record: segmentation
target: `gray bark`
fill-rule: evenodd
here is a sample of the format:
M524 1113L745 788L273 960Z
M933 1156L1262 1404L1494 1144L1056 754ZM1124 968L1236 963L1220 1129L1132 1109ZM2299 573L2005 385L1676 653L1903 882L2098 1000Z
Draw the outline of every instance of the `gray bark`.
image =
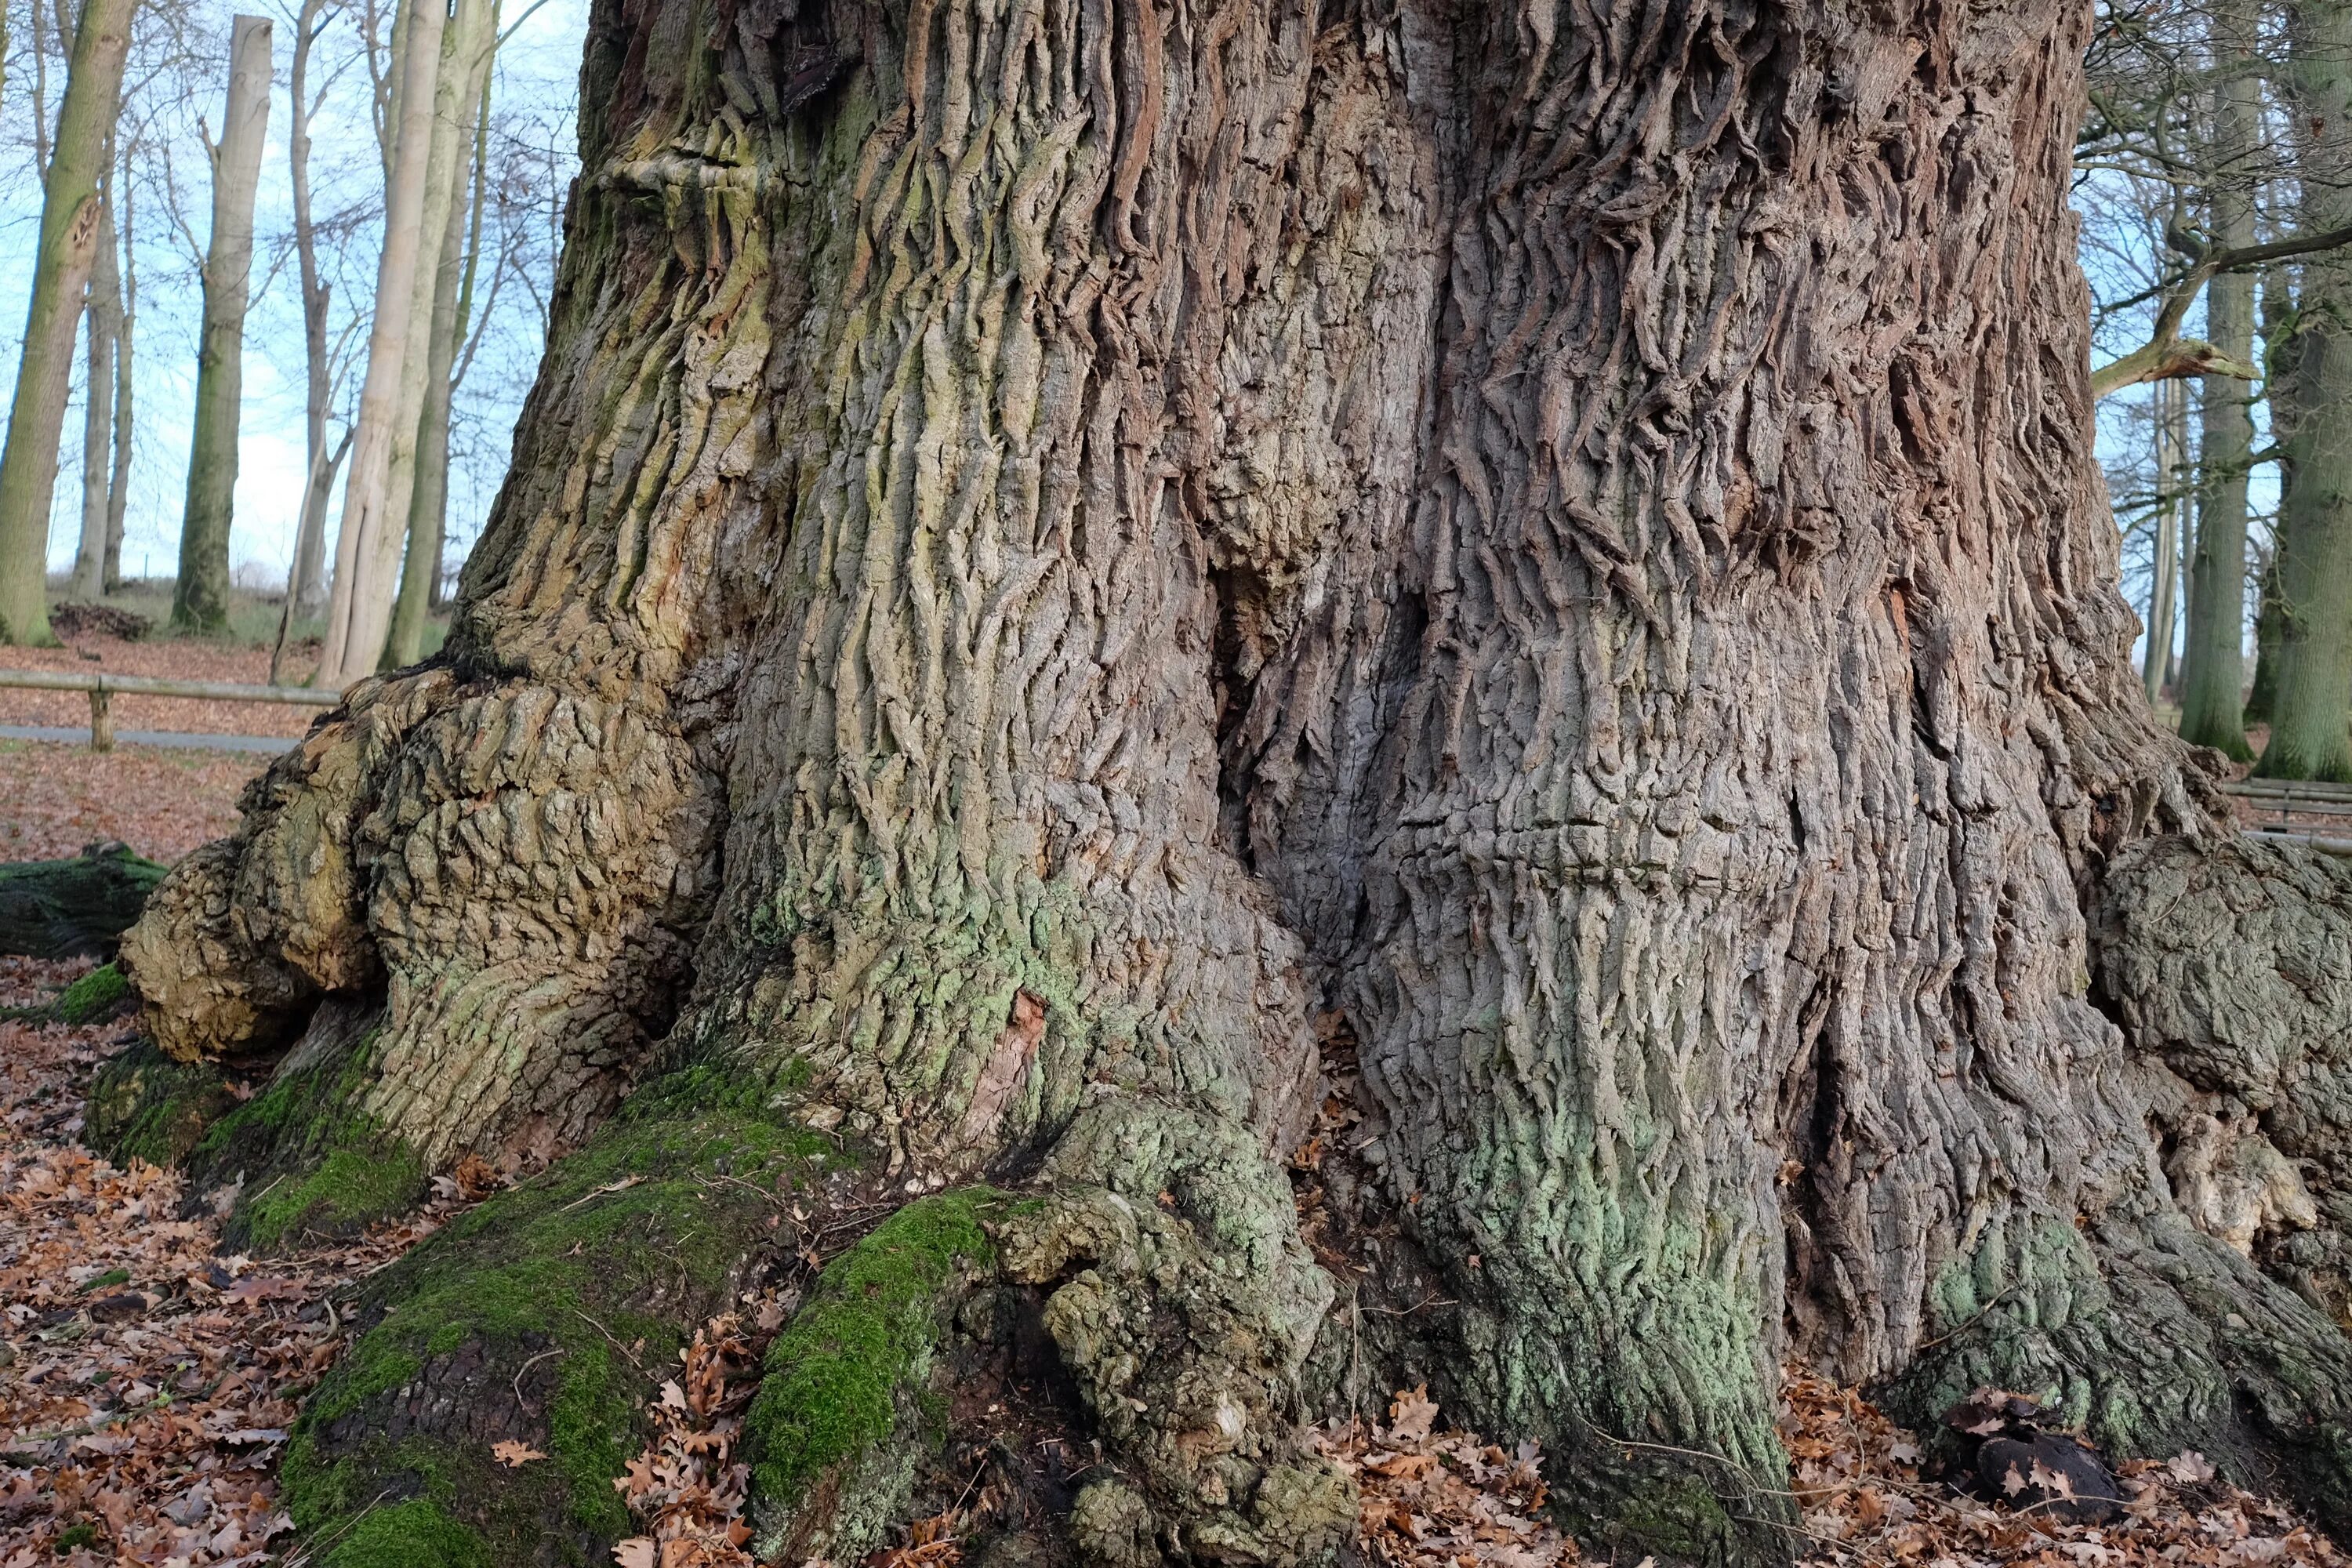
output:
M2278 669L2270 737L2257 771L2267 776L2352 781L2352 257L2333 251L2314 256L2305 266L2296 317L2296 358L2284 442L2295 477L2282 503L2277 546L2281 609ZM2301 151L2301 223L2342 226L2352 219L2352 6L2336 0L2305 0L2293 8L2294 96L2305 134Z
M134 333L137 313L137 286L132 220L132 193L127 180L122 186L122 250L121 310L115 332L112 461L108 503L101 581L104 592L113 593L121 586L121 556L126 524L128 494L135 437L135 400L133 366Z
M2150 564L2150 595L2142 663L2142 679L2147 700L2152 705L2160 702L2169 671L2177 621L2175 599L2179 542L2177 534L2184 510L2179 493L2183 472L2185 425L2184 383L2173 378L2157 384L2152 399L2154 482L2158 498L2153 521Z
M401 87L394 121L396 131L368 354L337 542L324 649L317 679L321 684L345 685L373 671L382 646L406 511L394 509L390 489L397 445L414 438L413 422L403 436L404 383L411 342L412 308L427 197L427 166L434 136L434 89L440 68L446 14L438 5L410 0L401 7L396 73Z
M193 433L172 621L181 630L216 633L227 628L230 555L242 395L242 344L251 282L255 199L266 137L272 75L272 25L268 18L238 15L233 21L226 102L219 142L210 149L213 181L212 225L203 277L204 313Z
M402 1171L585 1146L382 1287L380 1321L305 1420L297 1521L337 1533L422 1450L480 1478L419 1509L491 1560L525 1559L600 1505L469 1459L488 1411L556 1447L584 1442L515 1405L530 1355L610 1365L602 1340L518 1282L522 1264L658 1320L766 1257L694 1163L722 1142L731 1180L803 1181L794 1139L839 1154L833 1212L954 1234L952 1268L878 1332L894 1343L1028 1310L1105 1447L1065 1527L1094 1563L1328 1560L1350 1502L1293 1424L1328 1408L1314 1357L1378 1281L1313 1264L1279 1163L1324 1100L1325 1047L1355 1041L1366 1235L1421 1258L1435 1296L1378 1348L1482 1430L1543 1440L1561 1511L1591 1538L1676 1561L1773 1563L1791 1549L1773 1395L1786 1353L1874 1381L1913 1415L1981 1381L2046 1390L2124 1452L2202 1447L2247 1475L2274 1459L2327 1518L2345 1519L2352 1346L2172 1191L2151 1128L2183 1080L2101 1005L2086 902L2137 841L2226 836L2224 804L2137 689L2116 542L2091 462L2085 300L2065 207L2084 13L1633 7L1347 10L1255 0L1197 19L1141 8L827 5L709 30L693 0L599 13L583 79L583 156L546 361L439 660L365 682L256 789L241 831L175 869L124 948L158 1043L180 1058L286 1058ZM853 1556L887 1523L911 1435L845 1458L796 1415L838 1299L817 1286L772 1355L748 1452L762 1547ZM908 1352L880 1420L924 1408L925 1357ZM691 1234L676 1274L644 1266Z
M121 280L110 193L101 181L100 226L86 308L85 356L87 373L80 536L69 591L76 599L92 602L103 593L106 548L113 490L112 447L115 422L116 353L122 324Z
M486 150L480 123L497 39L498 6L490 0L475 0L463 10L452 33L457 87L448 96L452 122L436 126L436 158L443 156L442 137L449 139L445 211L423 341L416 433L409 488L407 545L383 658L387 668L413 664L419 658L434 576L438 573L446 513L453 370L460 334L459 293L467 261L467 208L457 196L472 186L476 161Z
M290 601L293 614L306 618L323 616L327 604L325 535L327 513L341 455L330 462L328 427L336 382L330 358L329 316L332 290L320 275L310 178L310 125L314 106L310 94L310 68L317 41L327 25L328 0L304 0L296 18L289 89L289 162L292 186L292 215L303 314L306 357L306 431L308 474L297 535Z
M46 611L47 546L72 353L100 226L99 187L119 106L133 0L85 0L58 117L55 154L47 161L27 321L4 451L0 451L0 642L51 642Z

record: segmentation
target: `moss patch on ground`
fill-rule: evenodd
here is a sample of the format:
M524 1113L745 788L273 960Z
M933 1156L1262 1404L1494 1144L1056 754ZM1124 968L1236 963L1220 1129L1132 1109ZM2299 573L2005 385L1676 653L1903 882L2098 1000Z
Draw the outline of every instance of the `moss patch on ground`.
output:
M82 1026L104 1017L131 997L128 981L117 965L109 962L72 983L58 997L54 1005L57 1019L70 1026Z
M576 1153L542 1176L474 1208L367 1286L358 1305L368 1328L312 1397L290 1439L282 1474L289 1510L328 1568L376 1568L378 1562L602 1563L632 1525L612 1483L645 1440L644 1405L701 1321L732 1301L786 1192L805 1190L848 1160L828 1139L750 1113L708 1083L683 1078L652 1086ZM425 1503L450 1526L443 1556L396 1559L353 1556L362 1521L383 1497ZM495 1466L489 1445L509 1437L540 1447L550 1458L512 1470Z
M87 1103L82 1138L86 1145L122 1167L138 1158L160 1166L176 1166L187 1157L212 1124L236 1104L226 1076L214 1064L177 1062L143 1039L107 1062L96 1075Z

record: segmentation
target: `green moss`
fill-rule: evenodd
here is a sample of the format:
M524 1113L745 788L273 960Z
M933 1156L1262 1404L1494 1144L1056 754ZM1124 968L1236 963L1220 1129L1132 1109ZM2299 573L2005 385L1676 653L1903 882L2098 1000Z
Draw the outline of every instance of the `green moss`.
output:
M79 1548L93 1546L100 1541L100 1532L94 1524L85 1521L69 1526L59 1533L52 1544L53 1552L62 1555Z
M92 1022L111 1011L131 994L128 982L117 965L110 962L72 983L59 994L54 1005L58 1018L66 1024L79 1026Z
M302 1177L280 1180L247 1200L243 1208L245 1235L248 1245L268 1251L317 1229L337 1234L353 1231L415 1205L428 1181L423 1158L404 1140L385 1138L360 1129L361 1146L332 1148L318 1169Z
M495 1561L480 1535L450 1517L437 1503L426 1499L414 1499L362 1515L319 1559L322 1568L485 1568Z
M813 1298L769 1350L761 1388L745 1419L746 1453L753 1467L753 1492L766 1510L790 1509L822 1473L889 1437L898 1423L901 1402L926 1374L939 1333L945 1288L962 1271L993 1266L994 1247L980 1222L982 1210L1010 1201L987 1188L926 1198L906 1206L826 1268Z
M101 1289L128 1283L131 1276L127 1269L118 1268L100 1274L77 1287L76 1294L87 1294Z
M778 1178L812 1183L840 1157L828 1140L719 1103L738 1100L719 1079L681 1076L660 1085L550 1173L476 1207L369 1284L359 1309L379 1318L315 1392L290 1440L280 1476L289 1511L312 1542L327 1541L382 1493L425 1497L481 1538L495 1562L527 1560L551 1542L557 1559L601 1563L611 1541L632 1531L614 1481L645 1440L644 1405L701 1321L730 1302L744 1256L765 1238ZM441 1431L383 1433L401 1390L455 1361L467 1367L459 1389L526 1389L525 1412L545 1428L530 1434L550 1460L510 1470L495 1468L462 1411Z
M336 1058L273 1078L261 1092L208 1126L184 1160L198 1186L244 1181L243 1194L225 1230L229 1244L265 1252L316 1237L350 1235L414 1207L428 1191L429 1168L415 1149L358 1108L374 1079L372 1032Z
M176 1062L150 1042L142 1041L110 1059L97 1073L89 1097L82 1136L88 1146L121 1166L136 1158L161 1166L176 1165L186 1159L213 1123L236 1104L224 1074L214 1064Z

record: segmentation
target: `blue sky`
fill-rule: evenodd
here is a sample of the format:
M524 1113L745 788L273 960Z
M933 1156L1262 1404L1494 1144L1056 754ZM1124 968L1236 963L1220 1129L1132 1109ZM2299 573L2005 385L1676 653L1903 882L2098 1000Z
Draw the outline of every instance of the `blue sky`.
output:
M183 198L179 227L147 195L133 196L141 295L134 355L137 426L123 565L129 575L168 574L174 566L190 428L201 300L188 249L209 237L209 179L193 114L164 110L158 129ZM289 255L274 271L270 264L290 229L291 187L287 154L292 20L268 0L245 5L274 18L277 79L257 207L256 300L247 322L232 563L242 577L282 582L290 559L307 462L303 416L305 373L299 284ZM521 290L509 290L463 402L449 516L453 545L471 541L494 496L514 417L537 357L537 312ZM32 82L21 4L16 12L0 130L0 374L12 388L22 339L40 195L30 147ZM589 0L550 0L522 22L499 57L494 92L500 108L518 112L532 136L571 156L571 121ZM313 179L323 206L364 192L380 195L380 174L363 73L354 65L335 86L313 127ZM74 405L69 410L48 552L53 571L69 568L79 537L82 409L79 348ZM216 33L219 47L197 58L192 110L217 127L225 91L228 5L201 0L173 9L199 36ZM345 275L350 298L372 289L375 235L373 224L352 246ZM558 169L548 200L559 203L569 163ZM527 0L505 0L508 16L519 15ZM329 514L331 533L341 505L340 485ZM52 116L58 79L53 67L48 89ZM338 47L357 35L346 26Z

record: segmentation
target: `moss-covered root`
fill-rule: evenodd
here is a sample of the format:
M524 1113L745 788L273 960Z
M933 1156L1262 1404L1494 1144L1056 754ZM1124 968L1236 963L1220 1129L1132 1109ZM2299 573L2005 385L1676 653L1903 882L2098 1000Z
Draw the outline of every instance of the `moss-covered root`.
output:
M932 1385L936 1353L965 1296L992 1279L998 1259L986 1224L1009 1218L1023 1206L1006 1194L974 1188L921 1199L901 1209L825 1268L811 1298L768 1352L761 1390L746 1418L744 1453L752 1468L751 1503L756 1548L763 1561L854 1560L878 1545L912 1495L920 1452L941 1438L941 1402Z
M264 1253L349 1235L414 1208L427 1194L430 1172L419 1152L360 1109L375 1077L376 1011L331 1000L319 1008L304 1036L257 1095L209 1125L184 1162L195 1191L232 1188L238 1194L223 1233L229 1246Z
M1333 1292L1298 1241L1287 1182L1242 1129L1220 1120L1119 1094L1084 1110L1040 1173L1049 1197L996 1227L1004 1274L1014 1282L1051 1287L1044 1321L1102 1432L1116 1468L1082 1491L1071 1523L1079 1548L1094 1563L1137 1567L1168 1561L1297 1565L1329 1560L1356 1518L1352 1483L1304 1448L1297 1424L1297 1378Z
M181 1164L216 1121L237 1104L226 1074L215 1064L177 1062L143 1039L107 1061L95 1077L87 1103L82 1138L88 1147L121 1166L137 1158L163 1167Z
M602 1564L633 1527L613 1483L646 1439L645 1405L699 1323L734 1300L761 1268L778 1194L809 1191L839 1159L830 1143L804 1131L777 1128L757 1113L657 1087L551 1172L474 1209L365 1287L359 1321L371 1325L312 1396L289 1441L282 1475L288 1506L320 1568L505 1568L510 1564ZM508 1438L524 1442L549 1457L510 1470L493 1462L492 1444Z
M2166 1457L2189 1447L2208 1454L2233 1480L2294 1495L2332 1531L2352 1531L2352 1342L2307 1301L2175 1214L2104 1223L2086 1234L2053 1224L2043 1237L1979 1248L1972 1267L1940 1282L1937 1314L1956 1330L1881 1393L1899 1415L1926 1426L1970 1388L1986 1384L2043 1395L2117 1457Z

